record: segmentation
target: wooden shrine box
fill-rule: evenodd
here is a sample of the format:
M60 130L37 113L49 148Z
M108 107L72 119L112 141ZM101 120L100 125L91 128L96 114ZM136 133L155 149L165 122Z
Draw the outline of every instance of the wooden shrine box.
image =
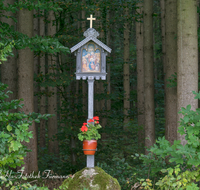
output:
M80 80L82 78L83 80L90 79L102 80L106 80L106 57L110 52L111 54L111 49L99 40L96 38L100 35L99 34L94 28L89 28L83 33L86 38L70 49L72 54L74 51L76 58L76 80Z

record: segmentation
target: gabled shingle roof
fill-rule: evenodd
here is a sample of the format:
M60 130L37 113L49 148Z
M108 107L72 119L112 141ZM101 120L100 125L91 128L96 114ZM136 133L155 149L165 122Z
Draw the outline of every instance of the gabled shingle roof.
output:
M74 46L69 50L71 50L71 54L72 53L82 46L86 44L87 42L91 41L91 40L104 49L108 52L111 53L111 48L110 48L103 43L95 37L94 36L90 36L86 38Z

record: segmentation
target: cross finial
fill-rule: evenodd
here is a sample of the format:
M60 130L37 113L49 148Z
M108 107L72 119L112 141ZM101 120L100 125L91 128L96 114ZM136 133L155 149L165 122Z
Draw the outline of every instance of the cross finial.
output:
M89 18L86 19L89 20L90 20L90 28L92 28L92 21L97 19L95 18L93 18L92 13Z

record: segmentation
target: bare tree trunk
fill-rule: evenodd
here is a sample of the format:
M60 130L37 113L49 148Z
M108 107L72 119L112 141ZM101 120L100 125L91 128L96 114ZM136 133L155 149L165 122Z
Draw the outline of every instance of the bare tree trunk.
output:
M144 70L143 51L143 23L141 22L136 22L136 26L137 52L137 103L138 121L138 125L140 128L138 131L138 139L139 149L141 150L144 146L145 139L144 138L144 124L145 119L144 108ZM136 11L140 14L142 14L143 10L142 9L142 3L138 5L139 7L140 8Z
M34 81L34 112L39 113L38 102L38 95L37 95L39 91L39 86L38 88L37 82ZM39 18L37 17L35 18L34 19L33 23L34 27L34 31L33 32L34 36L37 35L39 35ZM39 74L39 56L34 56L34 74L37 75ZM39 123L35 123L36 133L38 137L38 131ZM35 15L39 12L35 10L34 11L34 15Z
M16 56L12 57L10 55L7 59L7 61L2 64L1 67L1 79L2 83L4 83L8 85L8 90L10 90L14 93L13 94L9 94L9 99L6 100L10 101L14 99L17 99L17 66L16 55L16 51L17 50L13 49L13 54ZM15 23L11 18L7 18L3 17L2 16L1 21L6 23L10 25L15 27L16 24ZM3 2L5 6L8 4L14 4L15 0L7 0ZM5 15L10 17L16 15L10 11L11 12L4 12Z
M166 51L165 70L166 74L165 75L165 123L165 136L168 141L172 144L177 138L177 89L176 87L168 88L167 85L168 84L167 79L177 72L177 41L176 37L177 33L177 2L173 0L167 0L165 1L166 11L166 20L165 18L166 24Z
M51 94L52 95L48 97L48 113L53 114L55 114L55 116L49 119L48 122L48 136L49 140L48 143L48 147L49 153L54 154L58 154L58 144L57 140L54 140L53 142L52 138L57 134L57 95L57 88L55 87L48 87L49 94L50 92ZM51 22L48 25L48 35L53 36L56 32L56 26L54 22L55 20L54 12L52 11L50 11L48 16L48 20ZM48 58L48 73L51 74L55 74L57 69L56 66L57 65L56 63L57 61L55 56L53 55L49 55ZM53 77L50 78L53 79Z
M161 24L162 40L162 60L163 70L164 76L166 71L166 68L165 70L166 62L166 38L165 34L166 30L165 24L166 26L165 16L166 18L165 14L166 16L165 5L165 0L160 0L160 5L161 13L160 17L161 15ZM164 81L164 93L166 90L166 84ZM164 107L164 116L165 114L166 103L165 104ZM166 97L164 94L164 103L165 101L166 102ZM163 78L163 80L165 80L165 76Z
M126 2L124 10L125 23L124 26L124 58L123 73L123 77L124 95L124 130L126 127L127 122L128 124L130 117L129 119L130 101L130 82L129 65L129 61L130 55L129 57L130 45L130 27L128 22L129 12L129 8Z
M198 103L197 99L193 99L195 95L191 91L196 91L197 93L198 87L198 48L197 25L197 0L183 0L185 1L177 0L177 25L178 23L177 32L177 64L178 62L177 69L177 112L180 111L181 107L185 107L190 104L193 111L198 107ZM184 137L178 133L177 138L184 145L187 143ZM180 118L182 118L182 115L178 114L177 121L180 121ZM179 122L176 127L179 128Z
M46 124L46 120L41 120L40 123L40 148L42 148L46 147L45 132ZM41 96L40 101L40 112L41 114L45 114L46 112L46 102L45 87L40 87ZM45 35L45 26L44 17L40 17L39 22L39 35L44 37ZM45 76L45 55L41 55L40 59L39 57L40 73L41 75ZM44 11L41 13L44 14Z
M155 118L154 97L154 80L153 59L153 20L152 16L153 12L153 0L144 0L144 17L143 15L144 21L144 68L145 80L144 84L145 90L144 89L145 95L145 147L149 147L153 145L155 141Z
M19 110L22 111L26 113L27 114L34 111L34 107L33 86L33 65L34 55L32 51L28 48L24 48L26 49L19 50L18 65L18 98L23 98L24 107ZM33 171L38 171L37 154L37 138L36 134L35 123L33 122L29 129L33 134L33 138L29 140L31 141L28 143L26 143L27 147L33 151L27 153L27 155L24 159L25 165L25 173L29 173ZM33 35L33 11L29 11L28 9L23 9L18 11L18 26L19 32L20 32L27 35L30 37L34 36Z
M161 23L162 39L162 58L163 70L165 74L165 58L166 60L165 55L166 50L165 45L166 41L165 36L165 29L166 31L165 22L165 16L166 18L165 14L166 16L165 9L165 0L160 0L161 14Z

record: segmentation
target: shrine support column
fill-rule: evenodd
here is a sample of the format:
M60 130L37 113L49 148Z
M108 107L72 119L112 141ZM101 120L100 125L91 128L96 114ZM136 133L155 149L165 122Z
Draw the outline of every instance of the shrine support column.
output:
M88 120L91 119L93 119L94 109L94 79L89 79L94 77L87 77L89 78L88 81ZM87 163L86 167L91 168L95 167L94 166L94 159L95 161L94 155L87 155L87 161L86 165Z
M93 119L94 109L94 79L88 79L88 120L91 119ZM88 78L92 78L94 77L90 77Z

